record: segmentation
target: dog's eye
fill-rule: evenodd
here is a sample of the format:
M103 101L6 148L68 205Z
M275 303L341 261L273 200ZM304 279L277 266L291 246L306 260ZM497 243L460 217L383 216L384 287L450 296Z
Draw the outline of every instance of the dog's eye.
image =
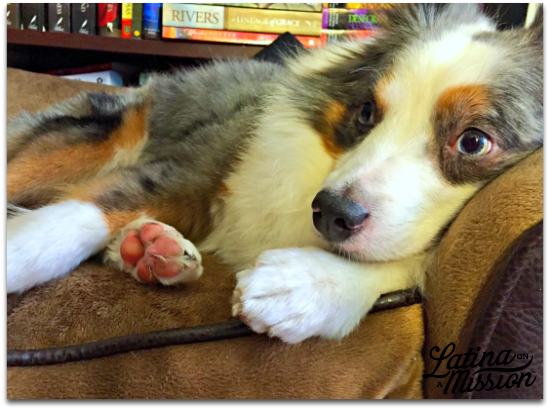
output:
M370 102L368 102L363 105L361 112L359 116L359 122L365 125L369 125L370 126L374 125L374 114L375 110L374 105Z
M472 156L479 156L484 155L490 152L492 148L492 143L488 136L482 132L478 130L474 129L469 129L464 132L458 139L456 143L456 148L460 153Z

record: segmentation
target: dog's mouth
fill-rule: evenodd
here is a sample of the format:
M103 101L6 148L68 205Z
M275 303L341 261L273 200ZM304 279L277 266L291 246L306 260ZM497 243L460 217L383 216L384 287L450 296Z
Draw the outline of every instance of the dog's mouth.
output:
M361 253L351 250L346 249L345 243L338 243L340 244L333 243L326 241L329 245L332 252L341 256L349 260L359 262L365 262L365 256Z

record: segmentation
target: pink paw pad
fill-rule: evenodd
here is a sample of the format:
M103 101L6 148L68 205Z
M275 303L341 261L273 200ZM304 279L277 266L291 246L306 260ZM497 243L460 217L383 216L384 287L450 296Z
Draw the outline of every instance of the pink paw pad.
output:
M147 223L138 231L130 231L121 244L120 253L125 265L129 268L136 267L137 276L144 282L158 282L158 277L163 278L173 278L179 274L182 270L182 265L173 258L183 255L184 251L177 241L166 236L165 228L161 225L151 223Z

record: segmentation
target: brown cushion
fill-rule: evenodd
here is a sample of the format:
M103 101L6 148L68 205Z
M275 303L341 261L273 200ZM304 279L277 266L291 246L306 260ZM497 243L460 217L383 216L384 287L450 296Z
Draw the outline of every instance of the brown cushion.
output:
M9 68L7 71L7 116L8 118L19 113L21 111L35 112L46 108L51 105L72 97L76 94L83 91L107 92L114 93L119 92L124 89L97 83L82 82L75 80L69 80L55 76L30 73L22 70Z
M229 340L136 352L90 361L43 367L9 368L7 374L8 398L327 398L421 398L423 323L421 306L414 306L369 315L351 336L342 341L309 340L299 345L291 346L261 335ZM136 333L219 322L230 318L230 298L234 284L233 275L208 255L205 259L205 274L197 283L184 287L168 288L138 284L127 275L112 269L88 262L66 277L31 291L20 297L12 295L8 298L9 312L7 329L9 350L59 346L87 342ZM13 114L23 109L34 111L86 89L118 91L112 88L8 69L8 113Z
M427 277L427 290L424 304L426 312L427 327L424 355L427 373L432 373L436 362L428 356L430 351L435 345L442 349L452 342L457 345L455 353L465 353L477 318L483 308L492 284L501 267L502 262L508 255L523 233L543 219L543 150L542 148L496 179L477 194L465 207L451 226L439 248L436 262ZM438 379L430 378L425 381L425 397L430 398L451 398L453 395L443 395L443 389L437 387Z

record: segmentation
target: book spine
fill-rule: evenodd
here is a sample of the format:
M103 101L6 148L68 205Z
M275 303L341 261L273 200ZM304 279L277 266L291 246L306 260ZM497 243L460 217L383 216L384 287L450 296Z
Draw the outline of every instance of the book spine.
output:
M7 3L7 27L15 29L21 29L21 4L17 3Z
M373 30L330 30L322 29L320 40L322 45L327 44L341 40L348 39L360 39L372 36L377 31Z
M22 3L22 28L30 30L46 31L46 3Z
M143 3L143 24L142 37L145 39L151 39L155 40L160 39L160 33L161 7L161 3Z
M121 37L129 39L132 38L132 27L133 7L133 3L122 3L122 13L121 29L122 29L121 33Z
M390 9L394 7L394 3L322 3L323 7L328 8L354 9Z
M48 31L70 33L71 31L70 7L70 3L48 3Z
M205 5L238 7L247 8L278 10L298 11L315 12L321 12L323 7L323 3L201 3Z
M320 36L322 25L322 13L316 13L287 11L210 6L163 3L163 26L210 29L267 33L280 33L289 32L295 35Z
M370 11L366 9L324 9L322 16L322 28L325 29L350 30L375 30L378 26L379 22L376 16Z
M97 3L97 23L99 35L103 36L114 37L121 37L121 22L120 3Z
M143 7L143 3L133 3L133 13L131 29L132 36L130 37L133 39L141 39L142 35Z
M206 29L186 28L164 26L162 32L162 38L173 39L216 42L237 44L260 45L269 45L279 37L279 34L267 33L244 32L215 30ZM321 41L319 37L309 36L296 36L296 39L302 43L307 48L314 48L321 46Z
M97 4L91 3L71 3L71 26L73 34L74 33L92 35L97 35L97 27L96 23L97 17Z

